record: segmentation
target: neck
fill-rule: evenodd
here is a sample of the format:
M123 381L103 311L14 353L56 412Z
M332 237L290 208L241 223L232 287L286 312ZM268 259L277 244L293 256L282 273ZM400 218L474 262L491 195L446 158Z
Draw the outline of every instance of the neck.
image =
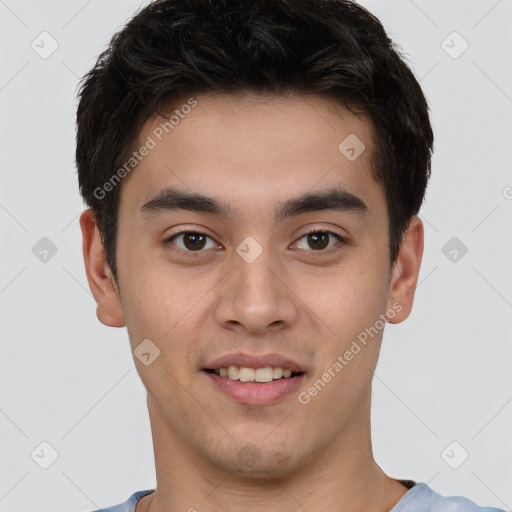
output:
M353 512L364 510L387 512L401 499L408 489L397 481L387 477L374 460L371 446L369 420L363 423L367 428L352 429L334 445L329 445L320 453L303 462L302 466L290 473L277 475L269 472L248 475L218 467L197 453L192 452L175 433L166 428L165 419L155 405L148 400L154 446L157 482L156 491L138 501L136 512L173 512L180 511L199 512L222 510L228 512L253 512L258 509L268 512L284 512L294 508L310 512L333 511Z

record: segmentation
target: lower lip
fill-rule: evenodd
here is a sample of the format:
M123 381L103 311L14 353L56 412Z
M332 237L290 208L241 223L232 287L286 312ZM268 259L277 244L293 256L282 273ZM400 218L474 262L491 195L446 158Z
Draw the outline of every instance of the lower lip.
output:
M297 390L303 382L305 374L284 379L283 378L266 383L249 383L233 380L226 377L222 377L214 373L202 371L211 381L216 387L241 404L256 405L265 405L274 403L291 393Z

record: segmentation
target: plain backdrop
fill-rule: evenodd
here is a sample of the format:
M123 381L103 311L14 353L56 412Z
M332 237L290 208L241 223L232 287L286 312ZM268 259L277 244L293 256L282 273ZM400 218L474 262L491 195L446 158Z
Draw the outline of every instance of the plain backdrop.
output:
M135 370L126 330L107 328L98 322L84 272L78 216L84 208L78 189L74 160L77 80L89 70L112 36L142 4L135 0L56 0L51 2L0 0L0 69L1 149L0 223L1 243L0 288L1 351L0 364L0 509L15 512L85 511L120 503L135 491L155 488L155 477L151 436L144 389ZM512 0L471 0L368 0L360 3L374 12L406 55L428 98L435 137L432 177L421 216L425 223L425 253L413 313L404 324L387 326L374 384L372 418L374 450L377 462L390 476L426 482L440 494L465 496L480 504L511 510L512 502L512 280L510 267L512 242L512 190L511 153L512 78L510 52L512 45Z

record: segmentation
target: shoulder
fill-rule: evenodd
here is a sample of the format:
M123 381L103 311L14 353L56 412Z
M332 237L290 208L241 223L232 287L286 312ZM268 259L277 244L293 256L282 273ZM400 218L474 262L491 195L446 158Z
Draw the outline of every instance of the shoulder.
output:
M434 491L426 483L419 483L406 493L400 501L390 512L506 512L502 509L479 506L474 502L467 498L460 496L443 496Z
M134 512L136 504L141 498L154 491L154 488L149 490L138 491L133 494L123 503L105 508L98 509L91 512Z

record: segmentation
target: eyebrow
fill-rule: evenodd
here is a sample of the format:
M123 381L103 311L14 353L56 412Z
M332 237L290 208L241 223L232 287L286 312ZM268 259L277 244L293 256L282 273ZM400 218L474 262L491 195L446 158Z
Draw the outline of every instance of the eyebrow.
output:
M368 208L363 200L340 187L340 185L316 192L309 192L297 197L286 200L279 205L274 213L274 221L279 222L287 218L310 212L323 211L327 210L354 213L365 216L368 212ZM228 220L230 213L230 204L222 200L196 193L180 190L174 187L168 187L140 208L141 215L146 216L156 213L163 213L183 210L214 215Z

